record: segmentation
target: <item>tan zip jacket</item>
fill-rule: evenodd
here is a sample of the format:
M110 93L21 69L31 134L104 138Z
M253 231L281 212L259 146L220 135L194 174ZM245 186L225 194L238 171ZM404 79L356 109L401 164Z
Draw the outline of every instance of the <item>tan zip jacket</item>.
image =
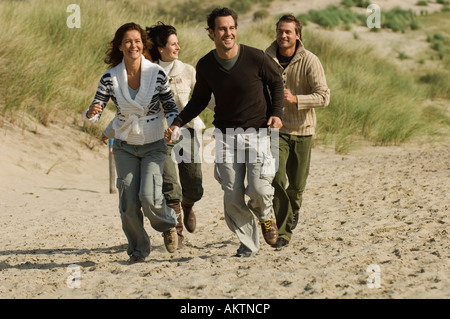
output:
M284 86L297 96L298 104L284 102L284 113L282 118L283 126L280 130L281 133L303 136L315 135L316 119L315 108L322 108L328 106L330 99L330 90L327 85L325 74L321 63L316 55L305 49L300 40L295 55L285 70L280 64L277 57L278 46L275 40L267 49L266 52L273 60L282 75Z

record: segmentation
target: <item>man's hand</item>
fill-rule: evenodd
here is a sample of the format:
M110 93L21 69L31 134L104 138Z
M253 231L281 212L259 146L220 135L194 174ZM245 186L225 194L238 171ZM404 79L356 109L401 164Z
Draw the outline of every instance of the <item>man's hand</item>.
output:
M289 89L284 89L284 98L286 102L297 104L298 102L297 96L293 95Z
M271 116L268 121L267 124L268 126L272 128L277 129L281 128L283 126L282 122L280 118L275 116Z
M171 143L173 138L175 140L180 136L179 127L175 125L173 125L171 126L165 130L165 134L164 138L167 143Z

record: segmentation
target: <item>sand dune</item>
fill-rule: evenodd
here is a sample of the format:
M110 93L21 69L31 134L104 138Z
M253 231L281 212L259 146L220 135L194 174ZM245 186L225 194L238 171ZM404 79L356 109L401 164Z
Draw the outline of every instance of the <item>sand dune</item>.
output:
M198 228L194 234L186 233L186 247L172 254L165 251L162 236L145 223L152 242L152 252L144 264L127 265L126 244L117 207L117 194L109 194L107 147L89 139L81 132L67 125L63 128L57 126L36 128L37 133L6 126L1 131L2 152L0 158L3 168L0 173L0 222L2 235L0 239L0 297L5 298L300 298L450 298L448 226L449 222L450 160L448 143L386 147L369 147L347 155L338 155L331 151L314 149L310 175L299 225L289 246L279 252L263 243L258 256L241 259L233 257L239 243L223 221L222 191L213 177L211 164L203 164L205 196L197 205ZM370 265L378 265L380 288L368 288L367 279L375 273L367 272ZM66 279L72 274L72 264L81 276L79 289Z

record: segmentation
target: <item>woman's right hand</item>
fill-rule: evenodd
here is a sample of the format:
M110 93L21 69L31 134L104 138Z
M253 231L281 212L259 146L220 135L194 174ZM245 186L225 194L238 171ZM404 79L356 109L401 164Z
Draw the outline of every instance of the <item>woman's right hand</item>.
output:
M91 105L88 110L86 115L88 119L90 119L96 115L102 112L102 102L99 102L99 103Z

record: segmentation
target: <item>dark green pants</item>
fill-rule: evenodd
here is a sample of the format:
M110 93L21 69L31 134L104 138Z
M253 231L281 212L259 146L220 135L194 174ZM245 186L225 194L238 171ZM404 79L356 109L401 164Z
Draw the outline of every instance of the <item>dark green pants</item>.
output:
M166 159L164 167L163 180L163 193L168 204L180 203L183 197L193 202L199 201L203 195L202 178L201 163L195 163L195 154L198 154L198 148L195 141L193 129L185 129L184 134L181 141L167 144L168 148L166 155ZM174 162L171 156L172 151L174 148L177 144L177 155L189 158L189 161L182 161ZM178 172L180 183L178 183L178 179L176 166L178 166Z
M279 236L289 241L292 236L293 215L299 213L302 203L302 197L306 184L307 178L309 173L312 142L312 136L299 136L279 133L279 167L272 183L274 190L274 195L273 206L275 213Z

